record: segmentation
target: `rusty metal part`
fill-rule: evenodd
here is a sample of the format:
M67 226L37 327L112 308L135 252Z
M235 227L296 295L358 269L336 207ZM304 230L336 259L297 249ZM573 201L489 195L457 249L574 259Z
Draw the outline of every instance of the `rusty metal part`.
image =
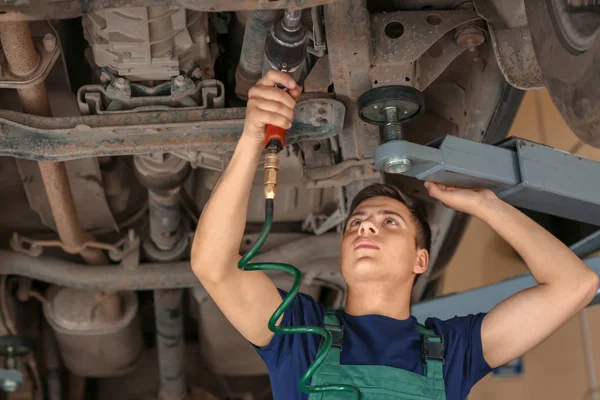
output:
M440 76L453 61L465 51L465 48L461 46L455 41L453 33L449 32L437 42L430 47L427 52L422 55L417 62L416 71L416 80L415 87L421 91L423 91ZM385 85L387 82L380 77L381 83Z
M265 51L265 45L268 34L271 30L278 14L276 10L256 10L249 13L246 23L240 59L237 66L235 75L236 79L235 93L241 99L247 99L248 90L261 78Z
M486 0L475 0L474 3L478 14L482 16L487 22L491 41L496 57L497 62L507 81L512 85L520 89L534 89L544 87L544 83L541 69L535 54L531 35L526 16L524 0L513 0L498 2L493 2ZM556 63L566 65L571 63ZM552 58L553 64L556 59Z
M0 88L11 88L15 89L31 87L43 82L58 59L60 55L60 46L57 45L57 31L49 24L44 25L45 29L47 33L42 37L34 39L27 35L29 32L29 28L18 22L7 22L5 23L0 23L0 37L6 38L2 40L3 48L9 47L14 50L9 50L10 58L8 61L9 67L4 67L0 64ZM26 45L21 44L21 41L28 37ZM27 49L32 49L31 45L36 51L32 52Z
M91 239L91 236L81 229L78 218L65 166L63 163L40 162L38 163L58 233L61 240L65 246L74 248ZM31 38L28 22L19 22L17 23L0 23L0 38L7 61L12 72L18 75L29 73L38 65L39 59ZM42 82L29 87L17 89L25 113L47 116L52 115L46 90L45 84ZM101 305L103 310L109 315L116 319L121 315L121 309L120 298L116 295L104 297ZM107 258L101 250L84 248L79 255L89 264L107 264Z
M7 250L0 250L0 274L18 275L57 285L85 290L107 292L148 290L193 287L199 287L200 283L192 271L189 262L144 263L137 268L128 268L118 265L86 266L50 257L33 258ZM339 236L335 234L327 234L294 241L255 256L256 262L264 262L275 259L287 263L296 263L304 275L305 280L315 279L326 286L343 284L343 280L339 272ZM279 272L269 276L281 276Z
M460 9L444 11L405 11L372 15L373 37L373 66L369 73L373 86L399 85L412 86L423 91L445 70L447 66L461 54L464 49L456 43L456 39L449 40L455 28L459 30L464 26L472 26L474 21L482 19L473 11Z
M85 234L80 227L66 171L64 164L58 163L39 162L39 166L55 221L58 234L66 247L80 247L86 240ZM35 50L27 21L26 22L0 23L0 35L5 56L12 72L18 75L30 74L39 62L39 56ZM17 89L25 112L38 115L51 116L51 111L45 86L43 82L27 88ZM104 264L107 260L103 253L98 250L84 249L81 253L82 258L91 264Z
M75 253L72 249L81 249L80 255L88 264L97 265L105 264L107 261L106 257L100 249L87 246L83 246L91 236L85 233L80 227L65 167L63 163L40 162L39 166L47 193L59 236L64 247L72 250L68 253Z
M14 75L22 77L32 74L40 63L40 56L36 51L28 24L20 22L4 22L0 24L0 36L3 50L8 62L11 71Z
M164 1L154 0L150 1L136 0L91 0L83 3L79 0L65 0L48 2L47 0L22 0L16 3L10 0L1 0L0 7L5 13L0 14L0 21L27 20L63 19L81 17L83 14L108 8L145 6L155 4L164 4ZM271 10L288 8L293 9L302 9L330 3L334 0L281 0L275 1L253 0L231 0L227 1L217 0L205 0L200 2L196 0L169 0L169 5L197 11L216 12L227 12L231 11L265 9Z
M319 58L309 72L303 83L305 92L317 92L326 93L331 82L332 82L329 64L329 55L325 55Z
M60 161L82 158L115 155L161 153L173 151L207 151L221 153L234 150L243 128L245 113L244 107L223 109L192 109L161 111L146 111L93 116L47 118L8 111L0 110L0 155L33 160ZM338 135L342 130L345 112L342 102L330 99L309 99L298 103L293 124L286 136L287 143L292 144L307 140L321 140Z
M80 218L81 228L87 231L101 229L114 232L118 231L118 226L108 203L108 194L103 186L107 183L102 174L97 160L93 158L65 161L69 183L71 187L77 214ZM16 163L30 208L40 216L42 223L51 229L56 231L56 226L39 167L37 163L33 161L16 159ZM125 194L134 188L128 186ZM124 192L118 194L122 196Z
M307 189L343 187L355 181L373 180L381 178L381 173L373 168L373 158L367 158L365 159L351 160L346 160L331 167L323 167L308 169L304 171L303 181Z
M337 100L341 101L346 108L346 117L343 130L340 136L340 154L343 159L362 159L364 155L374 154L375 149L379 143L379 132L377 128L361 121L356 110L356 101L360 95L372 87L369 75L372 57L371 50L371 22L365 1L341 1L324 6L324 16L328 49L328 56L334 92ZM362 181L350 180L345 188L347 201L350 202L356 193L372 181Z
M124 292L119 294L123 310L118 319L111 315L105 315L100 305L100 301L94 292L62 287L52 286L47 293L48 300L43 309L46 319L54 331L60 349L63 362L70 371L80 376L103 377L123 375L130 372L135 368L143 349L143 341L141 335L140 322L137 316L138 305L137 294L133 292Z
M170 400L180 400L186 398L188 389L184 370L185 364L185 342L182 305L183 289L170 289L168 290L154 290L154 297L155 323L157 334L157 348L159 365L160 385L159 399Z
M481 28L475 23L470 23L461 26L456 29L455 38L456 42L462 47L469 49L470 51L474 51L476 47L477 47L484 43L485 39L485 31Z
M114 244L110 244L96 241L87 241L76 247L69 246L59 240L36 240L25 237L14 232L10 242L11 248L15 251L33 257L37 257L42 256L43 248L54 247L62 248L66 252L72 254L83 254L86 249L94 249L108 251L111 260L116 261L122 261L130 252L134 250L134 243L138 240L134 230L130 230L128 234L120 240Z
M264 160L264 195L265 199L274 199L276 195L277 181L277 176L279 168L279 155L275 152L268 151L265 155Z
M371 15L371 24L374 28L372 32L373 44L373 64L377 65L389 63L414 62L434 44L448 32L464 24L482 19L476 12L467 10L437 11L404 11Z

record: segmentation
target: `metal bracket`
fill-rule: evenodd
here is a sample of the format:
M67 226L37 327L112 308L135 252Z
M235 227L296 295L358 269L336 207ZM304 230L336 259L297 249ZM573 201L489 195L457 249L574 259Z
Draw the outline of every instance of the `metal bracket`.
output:
M13 233L10 243L11 248L16 252L33 257L37 257L41 256L43 252L43 248L52 247L58 247L70 254L79 254L84 248L93 248L107 251L111 260L116 261L122 261L123 266L134 266L139 264L139 239L133 230L129 230L128 235L124 237L116 243L111 244L95 241L88 241L77 247L69 247L59 240L36 240L22 236L17 233Z
M194 82L189 78L180 75L155 87L150 88L137 83L131 83L123 78L113 78L106 88L101 85L89 85L83 86L78 90L77 97L80 110L84 115L99 115L107 113L122 113L134 110L162 110L172 108L180 109L186 107L209 108L219 108L224 106L225 98L225 89L223 83L212 79Z
M430 85L446 68L450 63L467 49L457 43L454 32L455 28L467 25L481 19L473 10L437 10L435 11L404 11L388 13L375 14L371 16L373 52L372 65L369 74L374 86L400 85L413 86L422 91Z
M358 180L377 179L380 177L379 171L373 170L373 159L369 158L363 159L351 159L343 161L330 167L321 167L306 169L304 170L303 181L307 189L337 187L341 187Z
M371 16L373 48L373 65L414 62L447 33L458 26L481 19L474 11L463 10L437 11L404 11L375 14ZM393 30L396 25L396 31Z
M348 212L346 208L346 202L342 186L336 189L338 197L338 207L333 213L328 216L324 215L316 215L310 212L309 214L303 223L302 228L305 231L311 231L317 236L325 233L335 227L338 233L342 232L344 222L348 216Z
M12 74L7 64L3 52L0 60L0 88L21 89L33 86L44 80L48 75L50 71L58 59L60 54L60 47L58 43L58 35L55 29L48 24L48 33L43 37L37 38L33 38L35 47L40 57L40 61L36 69L27 76L23 77Z
M390 160L396 157L403 157L411 160L412 168L403 174L422 180L432 181L460 187L487 188L494 190L499 197L516 206L583 222L600 225L600 198L597 193L600 186L600 163L585 158L519 138L513 138L498 146L492 146L451 136L447 136L429 146L420 145L400 140L386 143L377 148L375 154L375 167L380 170Z

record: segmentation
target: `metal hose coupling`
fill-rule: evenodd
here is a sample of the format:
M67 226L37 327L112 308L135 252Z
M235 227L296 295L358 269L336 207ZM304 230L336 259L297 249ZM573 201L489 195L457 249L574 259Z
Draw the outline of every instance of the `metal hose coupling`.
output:
M264 195L265 199L274 199L276 194L277 179L278 175L279 165L279 155L276 149L268 148L267 152L264 158Z

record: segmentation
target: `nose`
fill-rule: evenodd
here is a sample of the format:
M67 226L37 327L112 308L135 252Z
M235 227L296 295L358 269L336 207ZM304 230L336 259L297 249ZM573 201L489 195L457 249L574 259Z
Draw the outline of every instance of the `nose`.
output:
M368 234L378 234L378 229L370 220L366 219L361 222L358 232L359 236L362 236Z

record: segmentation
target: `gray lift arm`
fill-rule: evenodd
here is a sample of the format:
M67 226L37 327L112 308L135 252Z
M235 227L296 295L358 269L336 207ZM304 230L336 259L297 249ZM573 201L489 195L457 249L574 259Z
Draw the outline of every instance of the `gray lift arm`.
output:
M497 146L479 143L452 136L447 136L427 146L401 140L394 140L380 145L376 150L374 158L375 168L382 170L395 160L410 160L412 166L402 174L424 180L455 186L492 189L500 198L515 206L592 224L600 225L600 163L575 155L519 138L512 138Z

